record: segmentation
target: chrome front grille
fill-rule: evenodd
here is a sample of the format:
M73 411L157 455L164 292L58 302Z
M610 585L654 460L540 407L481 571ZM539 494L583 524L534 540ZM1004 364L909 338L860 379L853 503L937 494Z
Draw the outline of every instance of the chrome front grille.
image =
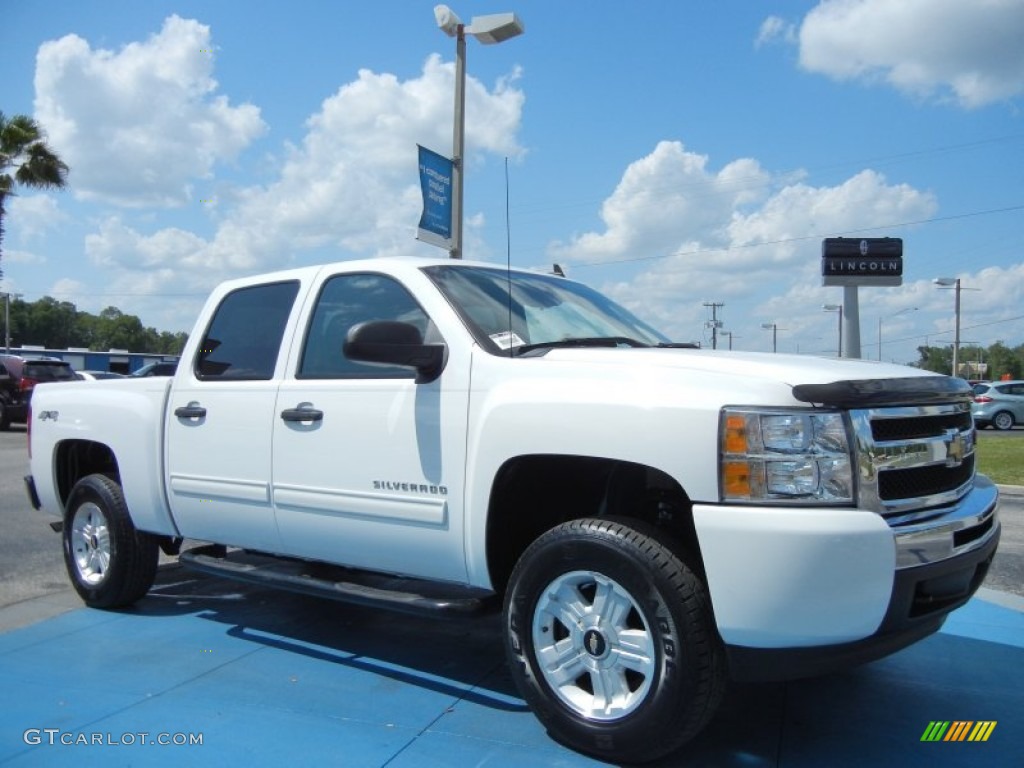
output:
M869 408L851 411L858 470L859 507L875 510L895 526L918 522L935 515L970 492L975 478L975 433L968 402L959 402L937 405Z

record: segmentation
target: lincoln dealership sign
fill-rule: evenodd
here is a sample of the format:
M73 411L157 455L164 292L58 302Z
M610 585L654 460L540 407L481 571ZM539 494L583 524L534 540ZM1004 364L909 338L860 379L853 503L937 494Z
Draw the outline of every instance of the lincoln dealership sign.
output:
M824 286L864 285L869 286L902 286L903 259L902 254L903 244L901 238L825 238L822 243L822 273Z

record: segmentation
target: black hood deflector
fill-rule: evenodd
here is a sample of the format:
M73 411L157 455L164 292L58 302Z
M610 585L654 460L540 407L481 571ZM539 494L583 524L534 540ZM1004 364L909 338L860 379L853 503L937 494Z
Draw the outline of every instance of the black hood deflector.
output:
M806 384L793 386L794 397L803 402L842 408L857 408L887 406L925 405L961 401L969 403L972 399L972 388L965 380L948 376L929 376L923 377L853 380L845 380L822 384Z

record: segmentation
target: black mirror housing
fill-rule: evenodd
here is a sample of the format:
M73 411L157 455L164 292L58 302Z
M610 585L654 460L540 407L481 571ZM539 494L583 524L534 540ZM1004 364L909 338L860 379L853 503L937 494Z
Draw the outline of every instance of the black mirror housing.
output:
M357 324L350 329L343 344L344 354L350 359L365 362L390 364L411 367L417 371L416 383L428 383L438 378L444 368L447 350L445 344L425 344L419 330L412 324L396 321L368 321Z

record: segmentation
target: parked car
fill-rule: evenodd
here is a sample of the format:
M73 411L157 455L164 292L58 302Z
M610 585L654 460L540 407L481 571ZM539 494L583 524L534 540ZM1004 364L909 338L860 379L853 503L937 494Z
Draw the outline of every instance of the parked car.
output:
M154 362L146 365L131 373L130 377L172 376L176 373L177 362Z
M125 378L124 374L108 371L85 370L81 371L77 371L76 374L80 379L93 381L98 380L116 379Z
M980 428L991 426L999 430L1009 430L1016 424L1024 424L1024 381L1019 380L979 383L973 388L974 402L972 413L976 426Z
M55 358L27 358L20 355L0 354L0 429L7 429L12 422L23 423L27 420L28 406L36 383L58 381L73 381L77 378L69 363Z

